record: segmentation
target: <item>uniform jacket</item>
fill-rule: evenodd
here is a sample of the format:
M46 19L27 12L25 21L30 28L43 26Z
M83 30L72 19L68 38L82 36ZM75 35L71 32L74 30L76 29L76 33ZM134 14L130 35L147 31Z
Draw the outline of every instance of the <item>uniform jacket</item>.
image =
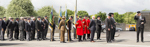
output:
M65 31L66 27L66 25L65 20L61 20L59 24L59 28L61 31Z
M141 27L139 28L144 28L144 25L146 22L146 20L144 16L141 16L142 19L145 19L143 20L142 21L139 17L140 16L135 16L134 19L135 19L137 23L136 24L136 28ZM144 22L144 24L140 24L142 23L140 22Z
M78 20L76 23L76 27L77 35L82 36L84 34L83 31L83 25L82 20Z
M88 19L86 20L87 26L87 34L90 34L89 23L90 25L90 19Z

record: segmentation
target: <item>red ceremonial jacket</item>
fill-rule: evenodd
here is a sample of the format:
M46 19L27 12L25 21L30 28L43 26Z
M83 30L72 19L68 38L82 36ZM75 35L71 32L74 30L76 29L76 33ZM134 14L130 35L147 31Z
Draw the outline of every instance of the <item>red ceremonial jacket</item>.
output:
M79 19L76 23L76 30L77 28L76 32L77 30L77 35L82 36L83 34L83 30L82 21L80 20Z
M84 30L83 28L84 35L85 34L87 34L87 24L86 19L83 19L82 21Z
M87 28L88 28L90 23L90 19L88 19L86 20L87 24ZM90 34L91 33L90 29L87 29L87 34Z

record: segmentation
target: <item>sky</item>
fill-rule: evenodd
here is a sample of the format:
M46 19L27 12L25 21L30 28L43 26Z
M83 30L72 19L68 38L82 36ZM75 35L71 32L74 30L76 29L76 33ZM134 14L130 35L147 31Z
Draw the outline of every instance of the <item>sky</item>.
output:
M122 14L126 12L133 12L140 11L146 9L150 9L150 0L77 0L77 11L84 10L88 12L90 16L91 15L96 14L101 11L102 12L107 12L105 13L114 12L119 12L117 13ZM74 12L76 0L31 0L31 1L34 6L35 10L37 10L45 6L50 6L54 5L53 6L57 13L58 11L59 13L60 6L62 6L62 11L65 11L65 7L67 4L67 9L73 10ZM2 6L6 8L7 8L7 7L9 4L11 0L0 0L0 6Z

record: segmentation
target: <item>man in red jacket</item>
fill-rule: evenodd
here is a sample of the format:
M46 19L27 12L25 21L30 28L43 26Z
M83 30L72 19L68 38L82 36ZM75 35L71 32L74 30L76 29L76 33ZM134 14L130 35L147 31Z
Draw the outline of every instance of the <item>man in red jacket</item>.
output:
M85 37L87 33L87 25L86 20L87 16L84 16L84 19L82 20L83 28L84 35L83 36L83 40L86 41L86 38Z
M82 41L81 39L83 35L83 26L82 21L82 17L80 16L78 21L76 23L76 27L77 31L76 29L78 37L79 41L78 39L79 42Z
M86 19L87 27L87 39L90 39L90 34L91 32L89 28L90 21L90 17L89 15L87 21Z

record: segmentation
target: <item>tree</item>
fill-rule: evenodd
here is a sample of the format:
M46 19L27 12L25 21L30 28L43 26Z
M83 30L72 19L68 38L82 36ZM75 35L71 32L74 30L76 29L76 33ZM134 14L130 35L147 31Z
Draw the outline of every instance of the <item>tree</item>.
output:
M122 14L118 14L116 11L114 14L114 18L116 22L121 23L125 22L124 21L124 15Z
M67 9L67 12L68 16L74 16L74 11L73 11L69 9ZM61 15L65 15L65 11L61 13L63 14Z
M82 17L86 15L87 17L88 15L87 11L80 10L82 11L78 11L77 15L79 16L83 16Z
M0 6L0 17L3 17L6 11L4 7Z
M43 16L48 16L49 17L51 13L52 8L53 10L53 15L55 16L55 20L54 18L55 22L59 22L58 21L58 15L55 10L55 9L50 6L45 6L43 7L37 11L38 16L45 17ZM55 23L57 24L59 23Z
M124 21L124 23L129 24L135 24L136 23L134 19L134 16L137 14L134 12L127 12L123 14L125 16Z
M13 17L17 17L26 16L30 16L34 14L33 11L34 13L34 7L31 2L31 0L12 0L8 6L7 8L6 15L6 16Z
M150 11L149 9L143 9L145 10L141 10L144 11Z
M104 21L106 18L107 17L105 11L104 13L100 12L96 13L98 14L95 14L96 19L98 15L99 16L100 16L102 21Z

